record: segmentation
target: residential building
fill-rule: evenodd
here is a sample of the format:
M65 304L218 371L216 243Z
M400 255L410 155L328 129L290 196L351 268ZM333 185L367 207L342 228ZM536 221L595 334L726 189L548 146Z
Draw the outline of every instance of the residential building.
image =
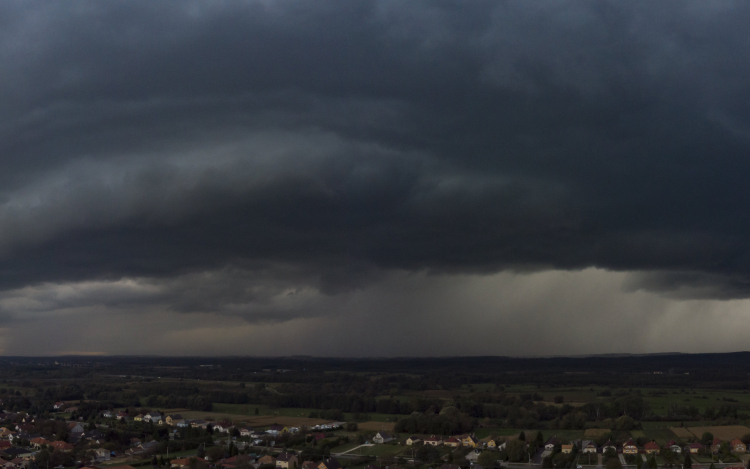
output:
M556 436L553 436L548 439L544 444L544 448L546 451L550 451L554 450L555 445L559 444L559 442Z
M433 436L424 439L424 444L427 445L438 446L443 444L443 441L441 437L438 437L434 435L431 435Z
M659 453L661 448L658 444L653 441L649 442L644 445L644 450L646 454L657 454Z
M373 442L378 444L382 444L393 440L394 438L391 434L383 431L381 431L376 434L373 438Z
M292 453L283 452L278 455L276 462L276 467L282 469L296 469L298 462L298 458Z
M276 463L276 458L270 455L266 455L258 459L258 464L261 465L267 464L271 464L275 465Z
M609 451L616 453L617 453L617 446L610 440L609 440L602 445L602 453L605 453Z
M461 439L462 446L476 448L479 443L479 440L473 435L464 435Z
M458 439L454 437L450 437L442 442L446 446L454 447L458 447L461 446L461 441Z
M730 447L732 452L739 453L746 453L747 451L747 447L742 441L738 439L735 439L730 442Z
M721 444L722 443L720 439L716 438L715 437L710 448L712 453L714 454L718 454Z
M597 453L598 448L595 442L591 440L584 440L581 444L581 452L584 453Z
M342 467L338 460L334 458L329 458L320 463L317 467L317 469L342 469Z
M55 441L49 444L49 445L52 450L58 450L64 452L69 452L73 450L74 446L73 445L63 441Z
M631 437L623 446L623 454L638 454L638 448L635 442L634 442Z
M184 420L180 414L174 414L172 415L168 415L165 420L166 424L172 426L176 426L176 421L180 420Z

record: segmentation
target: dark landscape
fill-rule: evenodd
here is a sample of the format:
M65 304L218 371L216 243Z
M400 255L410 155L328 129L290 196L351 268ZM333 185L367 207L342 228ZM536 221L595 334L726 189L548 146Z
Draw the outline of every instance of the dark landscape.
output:
M743 466L749 455L739 445L750 444L750 352L726 354L682 354L533 358L488 357L360 359L299 357L257 358L235 357L0 357L0 396L3 408L3 438L10 441L1 456L10 463L30 467L95 465L99 467L154 466L276 467L285 457L297 465L339 464L345 467L495 467L533 464L544 467L632 467Z

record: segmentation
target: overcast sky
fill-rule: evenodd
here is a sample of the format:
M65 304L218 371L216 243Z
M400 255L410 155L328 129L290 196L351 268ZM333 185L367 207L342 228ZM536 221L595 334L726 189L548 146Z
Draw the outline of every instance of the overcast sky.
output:
M329 356L530 355L629 352L701 352L746 350L750 321L750 3L737 1L471 1L178 1L38 2L17 0L0 4L0 352L37 355L71 353L198 355L324 355Z

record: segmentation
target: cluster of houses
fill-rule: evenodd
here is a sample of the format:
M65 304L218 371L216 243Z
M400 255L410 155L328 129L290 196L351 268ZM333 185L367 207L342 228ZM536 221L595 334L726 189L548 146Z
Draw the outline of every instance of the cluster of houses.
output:
M486 441L482 441L472 434L463 434L465 435L454 436L445 438L433 435L422 439L417 436L411 436L406 441L406 445L413 445L421 443L425 445L438 446L442 445L452 447L467 447L476 448L484 446L495 448L499 445L504 445L503 441L492 439ZM385 441L378 441L378 437L384 434L384 432L380 432L373 438L373 442L380 443Z
M157 411L131 416L125 411L116 412L111 410L101 412L102 417L128 421L147 422L156 425L166 425L180 428L189 427L197 427L206 428L211 425L214 431L224 432L228 432L235 428L235 424L231 421L211 422L201 419L185 419L180 414L164 415ZM273 434L286 433L295 433L301 430L297 427L287 427L275 425L266 431ZM345 425L345 422L335 422L331 423L318 425L308 428L314 430L331 430L339 428Z
M337 459L332 457L319 462L309 461L300 462L295 454L287 452L283 452L275 456L269 454L259 457L254 454L238 455L217 461L213 464L201 458L189 458L173 460L170 466L175 469L186 469L191 463L191 459L195 460L205 466L213 465L216 469L233 469L241 465L246 466L248 465L258 467L265 465L273 465L277 469L342 469L341 465Z
M681 445L673 440L670 441L663 447L652 441L644 444L641 448L632 438L621 445L608 441L599 447L593 440L581 440L576 443L582 453L605 453L611 451L627 455L630 454L654 454L658 453L663 449L668 449L675 453L680 454L687 452L693 454L709 451L715 454L719 452L723 441L716 437L708 448L699 442L694 442L687 445ZM572 453L574 444L561 444L556 437L551 437L545 444L545 451L552 451L556 445L560 445L562 453ZM747 453L747 447L740 439L735 439L729 442L730 451L736 453Z
M69 452L74 449L74 445L66 441L52 440L47 440L37 433L33 433L34 427L34 419L29 417L14 425L0 427L0 464L0 469L25 469L35 457L36 453L44 446L52 450L58 450L62 452ZM74 421L68 424L67 429L70 433L70 438L76 441L83 439L100 439L103 443L103 436L98 432L85 432L82 426ZM28 446L18 446L21 441L28 441ZM5 418L9 414L3 414Z

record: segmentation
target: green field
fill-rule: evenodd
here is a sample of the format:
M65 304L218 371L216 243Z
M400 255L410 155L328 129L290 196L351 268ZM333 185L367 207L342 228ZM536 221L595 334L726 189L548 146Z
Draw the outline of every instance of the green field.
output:
M685 391L674 389L634 388L633 391L639 391L654 413L658 415L667 415L669 407L674 405L685 406L696 406L702 413L708 407L726 404L732 404L743 410L750 410L750 392L742 390L730 391L704 390L700 389ZM611 398L597 395L600 391L610 391L613 398L616 390L606 387L576 387L549 389L540 389L536 386L530 385L514 385L505 387L505 394L517 395L530 393L541 395L545 403L553 403L555 396L563 396L563 402L573 405L592 402ZM486 388L493 385L473 385L476 391ZM468 386L464 385L460 391L468 392Z
M245 404L235 404L213 403L213 412L237 415L254 415L255 409L258 409L260 415L272 415L292 417L307 417L312 411L321 412L317 409L299 408L272 408L267 405Z
M403 415L387 414L371 413L364 413L369 416L369 421L382 422L397 422L399 418L403 418L407 416ZM353 414L345 411L344 416L344 420L349 421L353 421L354 419Z
M669 440L677 439L676 435L668 429L658 428L652 428L648 429L644 429L642 432L646 438L654 441L662 446L666 444ZM635 437L634 432L630 433Z
M338 446L331 449L331 453L340 453L346 451L347 451L358 446L360 446L360 444L356 442L350 442L343 445Z
M511 436L516 436L522 431L524 432L527 440L534 438L539 430L529 429L505 428L479 428L474 431L476 437L482 439L491 435L495 435L500 437ZM582 438L584 434L584 430L542 430L543 437L545 440L552 436L556 436L562 439L572 440Z
M366 447L361 448L361 453L359 449L355 454L360 454L364 456L385 457L392 457L398 455L407 451L411 451L412 447L406 446L384 444L382 445L377 445Z
M687 392L681 392L680 390L670 389L655 390L653 389L642 389L641 391L645 401L649 404L654 414L667 415L667 410L670 405L689 406L695 406L703 413L707 407L730 404L744 410L750 410L750 394L746 391L727 391L705 390L698 389ZM659 395L652 395L655 393Z

